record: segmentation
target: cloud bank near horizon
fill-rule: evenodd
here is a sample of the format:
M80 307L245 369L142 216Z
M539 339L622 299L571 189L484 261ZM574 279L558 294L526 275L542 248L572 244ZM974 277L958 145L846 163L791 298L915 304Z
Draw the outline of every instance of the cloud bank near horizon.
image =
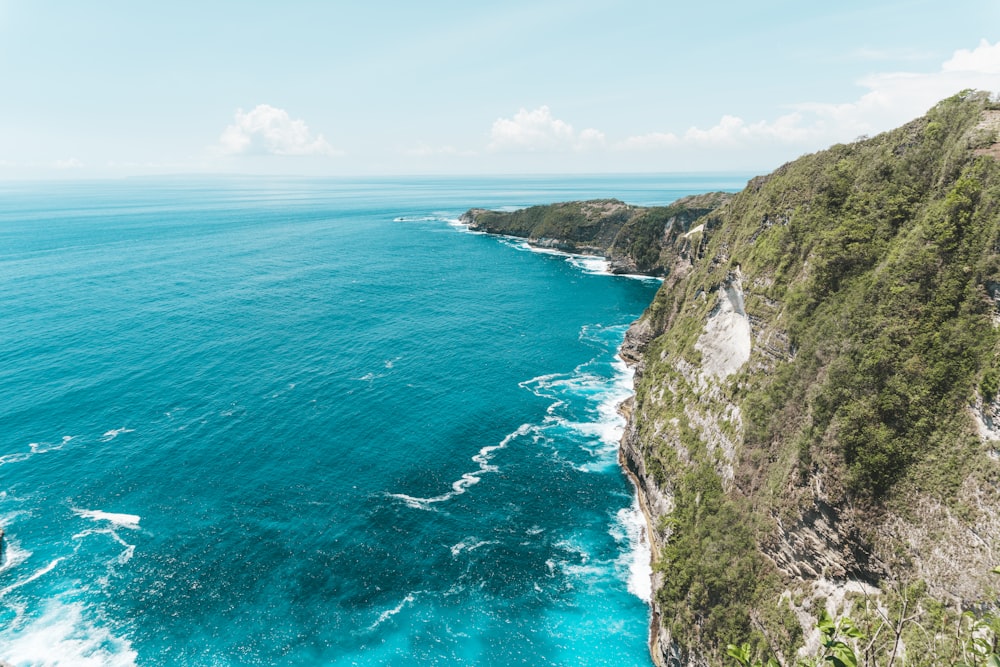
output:
M895 72L872 74L857 83L867 91L856 100L844 103L808 102L788 105L789 112L775 118L750 122L738 115L724 114L716 124L707 128L692 126L684 131L660 130L609 142L604 132L590 127L577 134L569 122L555 117L547 105L530 111L523 108L511 118L500 118L493 123L488 147L490 151L551 152L578 152L585 149L605 149L617 151L666 151L685 148L732 150L777 146L796 147L811 150L888 130L923 114L938 101L966 89L979 89L996 93L1000 88L1000 40L994 45L984 38L976 48L958 50L934 72Z
M343 154L331 146L321 134L314 136L305 122L300 119L292 119L287 111L267 104L260 104L248 112L238 109L235 114L234 121L224 129L215 148L218 154L229 156L242 155L315 156L334 156Z
M580 151L601 147L606 143L604 133L590 127L577 133L570 124L562 120L554 118L548 106L544 105L531 111L522 108L511 118L498 118L492 125L488 150L493 151L531 152L540 151Z

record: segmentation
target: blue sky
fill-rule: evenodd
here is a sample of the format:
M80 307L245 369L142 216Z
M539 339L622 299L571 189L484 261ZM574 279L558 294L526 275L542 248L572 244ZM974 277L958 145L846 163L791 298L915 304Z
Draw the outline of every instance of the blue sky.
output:
M690 2L585 0L368 2L173 2L0 0L0 178L86 178L171 173L254 173L330 175L716 171L768 171L804 153L887 129L921 114L937 100L968 87L1000 91L1000 2L981 0L813 3L797 1Z

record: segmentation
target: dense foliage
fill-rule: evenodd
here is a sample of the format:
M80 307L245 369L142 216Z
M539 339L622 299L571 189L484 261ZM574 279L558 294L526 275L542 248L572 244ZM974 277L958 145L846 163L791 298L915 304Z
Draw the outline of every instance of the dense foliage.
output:
M602 254L610 258L616 270L654 275L664 274L679 252L684 252L686 244L678 248L676 241L688 232L693 221L728 201L732 194L717 192L683 198L668 206L644 207L629 205L615 199L560 203L530 207L514 211L494 211L474 209L465 214L465 218L475 228L486 232L521 237L536 243L551 245L566 251Z
M680 648L719 658L729 644L800 641L785 616L771 619L781 584L769 573L763 547L780 516L791 522L814 506L817 478L833 515L849 508L856 520L851 547L862 553L883 507L904 505L913 494L930 495L948 504L952 490L971 474L1000 478L995 468L976 468L986 458L968 410L980 395L988 401L998 392L996 297L1000 288L1000 164L977 149L994 144L998 137L981 120L996 109L988 94L964 93L939 103L927 115L891 132L804 157L752 182L729 203L705 218L705 245L681 278L667 281L645 316L658 336L649 345L636 400L646 467L676 498L659 567L667 577L659 598L664 622ZM695 346L723 283L740 274L754 330L778 332L771 350L756 341L750 361L739 373L714 385L695 378L701 353ZM692 411L707 416L736 445L730 455L697 442L705 433L689 425ZM849 576L876 581L881 574L857 559ZM726 404L740 407L741 425L726 422Z

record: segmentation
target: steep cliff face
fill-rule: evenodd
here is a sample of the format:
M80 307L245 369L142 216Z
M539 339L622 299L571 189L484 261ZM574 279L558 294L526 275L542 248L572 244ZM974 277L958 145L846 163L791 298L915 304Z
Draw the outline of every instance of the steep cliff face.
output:
M1000 343L998 305L1000 278L1000 167L996 159L1000 112L987 94L966 93L941 102L925 116L892 132L804 157L752 182L737 197L689 224L684 233L698 232L693 251L671 254L663 287L628 335L621 354L636 367L636 393L621 451L622 465L634 475L653 529L656 575L654 657L663 665L723 665L726 644L748 643L788 665L817 645L815 625L820 609L844 613L860 598L889 612L901 595L924 611L939 603L957 610L996 600L994 566L1000 562ZM935 634L922 629L926 639L904 634L910 664L920 664L915 647Z
M893 664L904 651L908 665L968 663L973 637L1000 637L1000 629L980 630L960 612L998 606L998 577L991 571L1000 561L1000 106L987 93L964 92L897 130L801 158L751 182L736 196L713 194L681 200L669 207L642 209L611 200L534 207L510 214L473 210L464 216L471 227L573 252L604 254L620 272L666 276L653 302L627 334L620 355L635 368L636 396L622 408L629 419L619 458L638 488L655 555L651 655L659 665L725 665L727 644L745 645L755 657L774 656L783 666L820 653L820 614L853 616L865 640L852 639L869 665Z
M617 200L597 200L536 206L512 212L471 209L460 218L471 228L490 233L522 237L536 245L576 253L602 255L610 261L613 272L623 274L663 275L678 257L685 257L698 252L698 243L702 237L697 231L691 232L693 221L728 201L732 194L717 192L683 198L666 207L644 207L629 205Z

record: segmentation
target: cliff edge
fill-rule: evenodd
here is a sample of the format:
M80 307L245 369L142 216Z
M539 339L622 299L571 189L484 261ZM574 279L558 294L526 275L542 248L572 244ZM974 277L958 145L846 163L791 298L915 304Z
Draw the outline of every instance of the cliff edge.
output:
M534 245L573 253L599 255L608 258L613 273L664 276L679 257L697 253L701 236L692 232L692 222L729 201L733 194L716 192L681 198L669 206L646 207L630 205L614 199L562 203L530 207L511 212L471 209L459 219L471 229L497 234L524 238Z
M817 625L822 613L854 618L871 664L888 664L905 649L908 664L952 664L961 658L962 612L996 606L998 577L990 572L1000 559L1000 179L997 148L998 104L986 93L967 92L939 103L923 117L884 134L803 157L753 181L727 204L696 221L703 237L699 252L677 259L653 302L627 336L622 355L636 366L636 394L621 452L622 463L635 476L655 534L654 657L660 665L725 665L728 645L747 645L750 654L791 665L822 650Z
M652 655L658 665L837 663L830 655L838 640L872 665L983 664L1000 642L997 609L1000 553L1000 106L991 94L965 90L896 130L802 157L748 183L738 195L713 194L681 200L668 207L641 209L613 200L569 203L502 214L474 209L463 217L471 227L573 252L605 254L618 272L665 276L654 301L627 334L620 354L635 370L635 397L622 407L628 419L619 459L636 484L651 529L654 560Z

